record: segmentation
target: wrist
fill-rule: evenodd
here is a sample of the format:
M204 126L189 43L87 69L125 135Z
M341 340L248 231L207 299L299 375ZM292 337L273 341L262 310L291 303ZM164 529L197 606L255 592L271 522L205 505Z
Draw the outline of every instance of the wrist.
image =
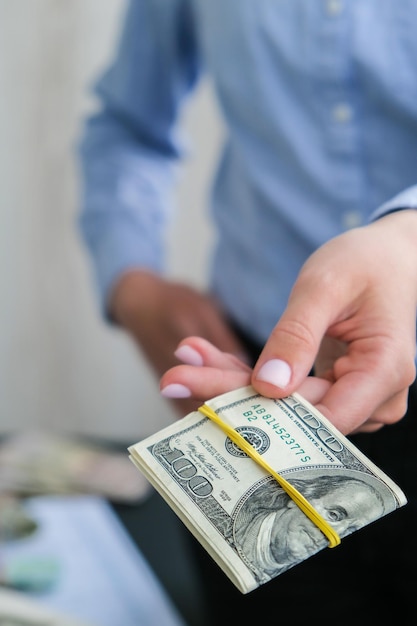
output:
M124 327L128 328L137 323L138 318L145 313L152 298L152 294L160 286L162 279L156 274L149 270L134 269L126 272L118 279L110 295L108 307L109 315L114 322Z

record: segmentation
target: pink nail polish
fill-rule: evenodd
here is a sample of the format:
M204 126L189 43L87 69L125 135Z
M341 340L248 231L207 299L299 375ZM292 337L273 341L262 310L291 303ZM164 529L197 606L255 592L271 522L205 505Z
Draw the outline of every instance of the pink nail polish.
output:
M256 379L263 382L267 382L280 388L284 388L289 384L291 376L291 368L286 362L278 359L272 359L264 363L259 370L257 374Z
M187 398L191 396L191 392L189 388L181 384L177 384L173 383L175 384L170 384L165 387L161 390L161 395L164 397L173 399L178 398Z
M183 345L178 348L173 354L181 361L186 364L196 366L203 366L203 361L202 357L196 350L189 346Z

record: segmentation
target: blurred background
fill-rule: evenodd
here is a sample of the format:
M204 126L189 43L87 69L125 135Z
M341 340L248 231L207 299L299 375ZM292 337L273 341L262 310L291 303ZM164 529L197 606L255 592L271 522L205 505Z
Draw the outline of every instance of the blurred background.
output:
M113 56L127 3L121 0L0 0L0 316L0 623L7 603L11 617L34 615L34 607L25 605L28 598L95 626L142 624L153 626L183 626L182 619L198 625L200 613L197 582L175 514L150 491L144 479L129 460L125 446L155 432L176 418L167 401L160 397L158 383L129 337L102 319L94 289L92 268L78 230L80 191L78 149L84 121L95 106L92 87ZM212 232L205 216L206 192L222 134L222 126L209 83L202 83L183 120L191 148L175 196L179 211L170 233L169 274L203 287ZM83 447L92 438L114 443L115 452ZM23 588L29 595L5 595ZM172 572L167 561L177 564Z
M83 121L95 105L91 87L112 56L126 3L122 0L0 0L0 40L3 44L0 59L0 262L0 363L1 433L30 426L134 442L166 425L173 417L167 402L160 398L157 382L129 338L103 321L98 310L89 260L78 233L76 221L79 208L79 184L77 149ZM211 229L204 217L206 190L222 133L221 124L209 84L202 83L183 121L190 138L190 153L175 197L180 211L170 235L170 273L203 286L206 273L206 252L210 243Z

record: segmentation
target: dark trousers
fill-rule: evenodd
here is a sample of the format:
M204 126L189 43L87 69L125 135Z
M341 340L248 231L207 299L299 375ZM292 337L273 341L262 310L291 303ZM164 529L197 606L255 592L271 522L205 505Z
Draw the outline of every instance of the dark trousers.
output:
M241 594L194 539L188 534L201 573L206 600L205 613L207 626L229 626L233 624L252 626L256 623L304 625L313 619L326 624L354 625L385 623L392 619L395 623L404 624L416 619L417 503L417 391L415 383L410 389L407 415L397 424L385 427L376 433L350 436L356 446L398 484L408 498L408 504L342 540L342 544L333 549L326 549L252 592L245 595ZM255 361L262 348L240 333Z

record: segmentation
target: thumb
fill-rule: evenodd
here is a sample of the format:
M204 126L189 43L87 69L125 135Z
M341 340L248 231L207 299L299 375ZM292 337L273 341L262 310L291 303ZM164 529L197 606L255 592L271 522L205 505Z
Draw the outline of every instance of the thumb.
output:
M295 286L291 296L287 308L272 332L263 349L253 370L251 382L256 391L262 395L275 398L282 397L296 391L309 374L313 366L323 338L330 324L330 302L326 303L322 292L320 296L313 287L309 290L304 283L303 290Z

